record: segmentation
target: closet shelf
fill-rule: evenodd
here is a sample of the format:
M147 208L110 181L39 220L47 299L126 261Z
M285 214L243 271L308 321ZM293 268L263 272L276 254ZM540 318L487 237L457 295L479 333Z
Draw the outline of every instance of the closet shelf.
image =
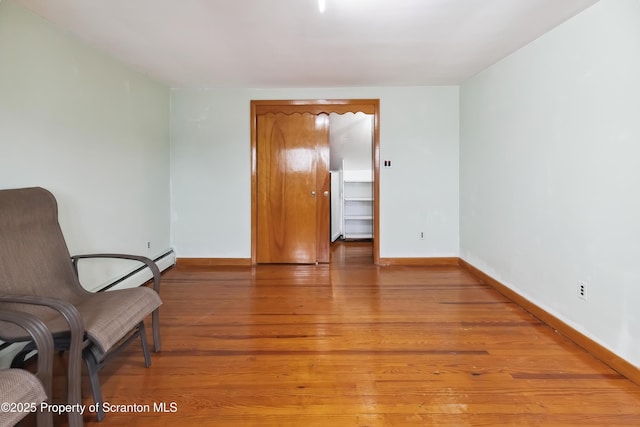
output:
M353 233L347 234L349 235L344 238L355 239L371 239L372 237L372 233L367 233L369 232L365 233Z
M345 197L345 199L344 200L348 202L350 201L357 202L373 202L373 197Z
M353 220L369 220L369 221L373 220L373 216L371 215L345 215L344 218L346 221Z

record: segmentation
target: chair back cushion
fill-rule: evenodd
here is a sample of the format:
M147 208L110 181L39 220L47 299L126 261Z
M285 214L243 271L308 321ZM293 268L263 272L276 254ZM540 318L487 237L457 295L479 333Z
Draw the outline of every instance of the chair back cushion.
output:
M0 293L53 297L66 300L72 303L79 300L84 292L73 269L69 252L59 225L57 203L53 195L43 188L26 188L22 189L0 190Z

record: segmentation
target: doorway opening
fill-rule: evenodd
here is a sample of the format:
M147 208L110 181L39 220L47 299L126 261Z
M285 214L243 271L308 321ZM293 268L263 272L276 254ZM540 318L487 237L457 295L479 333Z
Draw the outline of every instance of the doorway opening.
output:
M374 180L373 167L373 115L358 112L341 114L333 113L329 114L329 135L331 194L331 243L338 241L373 240L373 205L374 199L373 184Z
M314 260L314 253L300 257L292 253L290 258L280 252L295 252L302 248L314 248L307 242L292 242L299 234L296 228L285 228L304 223L304 219L295 218L295 209L287 211L287 207L302 200L309 200L317 205L317 234L304 239L315 238L317 243L316 263L329 262L330 222L329 198L331 193L329 173L329 135L328 122L331 114L338 115L361 113L370 117L371 135L369 165L371 165L369 182L372 194L366 202L367 196L353 196L349 202L359 210L367 203L372 204L372 214L368 220L352 218L349 230L353 231L355 227L366 228L359 235L364 236L366 232L372 238L373 264L379 264L379 99L359 100L297 100L251 101L251 130L252 264L279 262L300 262L296 259ZM305 153L307 164L312 165L312 178L303 182L310 187L294 195L288 195L288 182L302 182L292 171L299 173L293 166L300 153ZM314 115L317 120L303 120L298 118L309 114ZM310 144L296 145L303 139L316 141ZM277 254L271 262L269 250ZM307 217L312 218L313 214L306 213ZM317 161L312 160L312 156L317 156ZM305 264L314 261L300 261ZM311 148L315 144L315 154Z

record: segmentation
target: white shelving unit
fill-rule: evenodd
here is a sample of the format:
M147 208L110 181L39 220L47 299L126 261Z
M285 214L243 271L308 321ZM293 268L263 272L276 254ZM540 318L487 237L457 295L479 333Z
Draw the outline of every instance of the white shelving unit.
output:
M373 237L373 184L371 171L357 171L343 170L342 195L343 207L342 211L343 215L343 238L348 239L364 239Z
M331 224L330 241L333 242L339 239L343 234L343 219L342 214L343 204L341 192L342 186L342 171L330 171L331 183Z

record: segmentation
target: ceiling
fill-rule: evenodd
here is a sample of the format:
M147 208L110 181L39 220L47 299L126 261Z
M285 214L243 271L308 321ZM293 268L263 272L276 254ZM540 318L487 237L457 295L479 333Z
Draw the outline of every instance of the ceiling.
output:
M318 0L15 0L95 47L172 87L319 87L441 85L458 84L548 31L596 2L589 0L326 0L326 10L320 14Z

